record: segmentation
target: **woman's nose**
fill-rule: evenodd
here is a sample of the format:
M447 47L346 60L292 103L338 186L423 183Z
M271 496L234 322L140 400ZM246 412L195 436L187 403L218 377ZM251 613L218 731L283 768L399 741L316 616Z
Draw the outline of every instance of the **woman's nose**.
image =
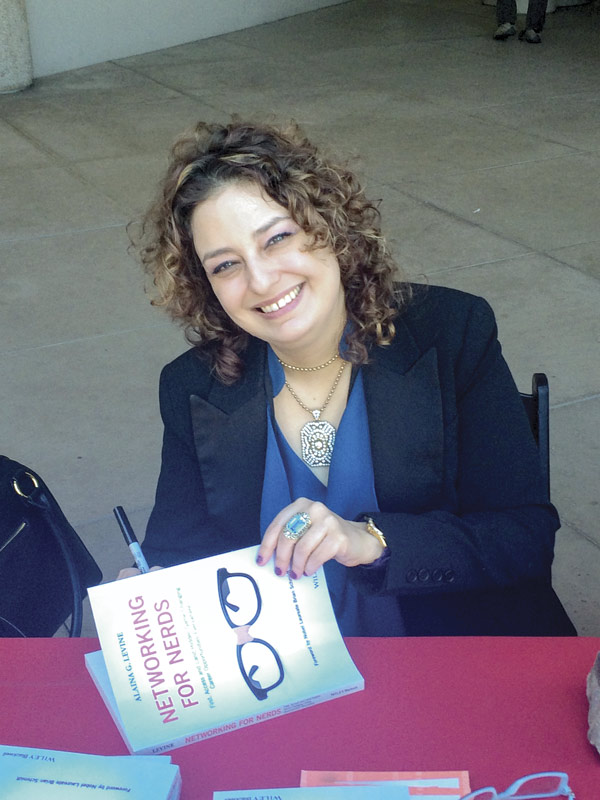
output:
M278 268L273 263L261 258L247 259L247 264L248 284L250 289L257 294L263 294L278 282Z

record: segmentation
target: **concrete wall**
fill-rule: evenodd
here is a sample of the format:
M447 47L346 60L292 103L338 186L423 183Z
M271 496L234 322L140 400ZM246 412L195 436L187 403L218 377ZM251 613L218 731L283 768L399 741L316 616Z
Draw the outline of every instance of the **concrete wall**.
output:
M34 75L38 77L105 61L151 51L244 28L338 3L342 0L26 0Z

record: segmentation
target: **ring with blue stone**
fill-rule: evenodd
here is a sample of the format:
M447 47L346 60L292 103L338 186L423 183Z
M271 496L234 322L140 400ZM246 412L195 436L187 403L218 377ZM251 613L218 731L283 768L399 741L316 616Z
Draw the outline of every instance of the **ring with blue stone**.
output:
M312 523L311 519L308 513L300 512L293 515L284 527L283 531L285 538L294 541L299 540L309 529Z

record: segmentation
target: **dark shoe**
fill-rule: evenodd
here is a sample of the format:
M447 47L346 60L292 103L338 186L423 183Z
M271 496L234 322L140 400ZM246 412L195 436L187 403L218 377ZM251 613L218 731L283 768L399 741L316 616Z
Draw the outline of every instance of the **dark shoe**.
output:
M505 40L511 36L515 35L516 31L515 26L510 23L504 23L499 25L493 36L494 40Z
M524 40L528 43L541 43L541 38L539 34L533 29L528 29L520 31L519 36L519 40Z

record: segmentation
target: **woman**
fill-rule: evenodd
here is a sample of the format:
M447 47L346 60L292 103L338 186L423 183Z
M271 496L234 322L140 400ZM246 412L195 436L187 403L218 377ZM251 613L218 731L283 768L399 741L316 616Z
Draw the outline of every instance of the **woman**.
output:
M228 125L201 124L175 144L161 197L146 220L142 258L156 285L157 299L185 327L195 347L164 368L159 389L164 432L161 474L143 548L149 563L162 567L259 543L258 563L297 580L324 565L337 618L344 635L493 634L569 634L575 632L549 584L557 517L541 486L536 448L516 389L500 352L493 315L485 301L453 290L394 285L394 266L380 233L377 214L351 172L323 158L296 128L285 131L236 121Z

